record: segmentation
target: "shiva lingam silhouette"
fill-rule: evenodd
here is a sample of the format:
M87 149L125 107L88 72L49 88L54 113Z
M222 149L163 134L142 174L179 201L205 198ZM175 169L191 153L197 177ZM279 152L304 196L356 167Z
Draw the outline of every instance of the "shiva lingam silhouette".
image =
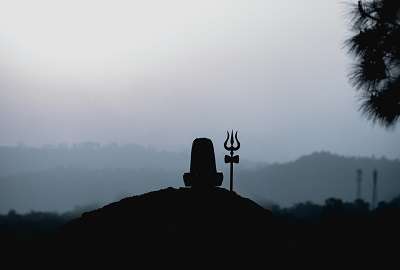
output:
M185 186L195 188L211 188L222 185L223 180L223 173L217 172L216 167L214 148L211 140L207 138L196 138L193 142L191 152L190 172L184 173L183 178ZM230 163L230 191L233 191L233 163L239 163L239 155L234 155L234 151L237 151L240 147L240 143L237 137L237 131L233 137L233 130L229 137L229 132L227 132L227 138L224 144L226 150L230 151L230 156L225 154L225 163ZM230 146L228 146L228 141L230 137ZM236 146L233 145L236 139Z
M221 185L223 180L223 173L216 171L215 155L212 141L207 138L198 138L193 141L191 153L190 172L183 175L185 186L190 186L193 188L210 188Z

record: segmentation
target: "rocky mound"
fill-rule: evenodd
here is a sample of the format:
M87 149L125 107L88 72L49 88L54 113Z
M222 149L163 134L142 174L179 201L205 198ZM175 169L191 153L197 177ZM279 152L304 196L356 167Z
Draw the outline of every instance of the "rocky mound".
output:
M120 252L116 250L128 245L130 252L180 254L203 253L211 256L232 251L249 253L260 249L267 252L267 247L275 247L276 241L275 226L271 212L263 208L250 200L221 188L203 189L179 188L181 189L168 188L161 190L127 198L94 211L85 213L79 218L67 224L61 232L61 238L72 245L74 249L78 248L94 250Z

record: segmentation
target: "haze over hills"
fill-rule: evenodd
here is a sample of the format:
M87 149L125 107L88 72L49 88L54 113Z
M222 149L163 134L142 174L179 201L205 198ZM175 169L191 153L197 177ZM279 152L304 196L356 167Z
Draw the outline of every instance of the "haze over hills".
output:
M189 169L190 153L179 153L160 151L136 145L102 145L94 143L86 143L73 146L62 145L38 148L23 146L0 146L0 212L3 213L13 209L23 213L31 210L54 211L66 211L76 207L95 203L101 205L132 195L136 195L170 186L175 187L183 186L182 174ZM324 152L317 152L286 163L267 164L246 161L243 156L240 164L235 169L235 190L240 194L264 204L273 202L286 206L299 202L312 201L319 203L330 197L335 197L353 201L355 194L355 175L358 168L364 171L363 198L370 202L372 181L372 170L376 168L379 172L378 192L379 200L389 200L400 193L400 161L382 158L354 157L346 157ZM227 187L229 176L221 155L217 155L217 168L224 173L224 187Z
M271 200L282 205L288 206L294 203L308 201L323 203L325 199L332 197L339 198L349 201L354 200L356 195L356 170L361 168L363 172L362 193L362 198L370 203L372 195L372 173L374 169L378 169L378 200L388 200L392 199L400 193L400 161L383 158L359 157L347 157L334 154L327 152L316 152L311 154L303 156L296 160L291 162L278 164L273 164L250 170L245 169L238 172L238 178L243 180L238 182L238 188L244 193L250 195L256 200L261 202L266 199Z
M120 145L114 143L103 145L92 142L86 142L84 143L69 145L64 144L54 145L47 145L39 148L21 145L17 146L0 146L0 176L4 176L18 174L24 172L38 172L50 169L60 168L111 169L111 168L146 169L150 168L169 169L182 168L183 164L186 164L190 154L159 151L134 144Z

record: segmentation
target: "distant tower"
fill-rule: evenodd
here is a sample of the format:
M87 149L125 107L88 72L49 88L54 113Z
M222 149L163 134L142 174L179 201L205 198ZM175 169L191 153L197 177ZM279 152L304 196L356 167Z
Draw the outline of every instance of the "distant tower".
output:
M374 209L376 208L377 204L377 191L378 171L375 169L374 168L373 175L373 182L372 199L371 208Z
M356 199L360 200L362 197L362 189L361 191L362 185L362 171L363 170L359 169L357 171L356 186L357 184L356 193Z

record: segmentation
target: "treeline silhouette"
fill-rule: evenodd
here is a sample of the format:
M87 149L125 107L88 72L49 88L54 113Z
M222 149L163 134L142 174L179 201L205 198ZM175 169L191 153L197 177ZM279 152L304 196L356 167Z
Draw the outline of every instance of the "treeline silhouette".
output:
M27 242L49 240L60 228L62 226L72 219L77 218L84 213L98 208L98 205L92 204L94 205L79 206L70 211L64 213L31 211L30 213L21 214L12 209L6 214L0 215L0 237L4 242L15 243L15 244Z
M150 220L143 219L144 212L140 210L136 213L127 209L130 214L126 217L128 221L111 219L110 224L106 223L105 234L97 233L88 237L93 240L92 244L81 240L85 233L70 234L65 238L71 242L60 241L59 235L66 225L94 206L62 214L54 213L33 212L25 214L19 214L13 211L0 216L0 230L1 248L4 258L16 257L13 263L20 262L24 265L33 263L55 265L62 261L73 266L82 261L91 266L102 266L103 262L116 264L135 263L160 263L173 266L178 262L189 266L197 261L209 265L219 255L219 263L223 265L235 264L238 260L252 265L271 266L277 265L283 268L290 266L314 266L318 267L327 265L339 267L345 265L349 267L378 263L381 269L386 269L398 256L397 252L400 241L400 195L388 202L381 202L372 210L367 202L361 200L347 202L334 198L329 198L321 205L311 202L299 203L287 208L272 205L272 219L263 224L264 229L260 228L260 224L251 220L240 219L232 224L234 229L229 230L229 222L225 222L223 227L211 217L203 220L204 224L209 224L211 231L215 226L215 231L211 236L203 232L186 228L187 232L174 232L175 227L164 227L167 223L158 224L151 221L165 218L157 212L149 211ZM101 232L104 224L94 223L94 231L88 229L90 233ZM115 214L122 213L125 207L115 207ZM144 226L129 226L136 221ZM182 212L181 220L185 220L187 216ZM161 230L152 230L161 225ZM221 217L224 221L225 213L221 213ZM194 243L187 245L181 245L183 238L183 243ZM175 212L170 209L166 215ZM200 240L201 246L195 246Z
M400 241L400 194L392 200L387 202L381 201L375 209L371 209L369 203L359 199L352 202L346 202L340 199L334 198L327 199L324 204L317 204L310 201L299 203L287 208L281 207L277 204L265 206L265 208L271 210L273 215L280 225L280 230L284 233L283 238L289 240L287 248L301 250L307 247L336 246L338 241L347 246L357 246L372 240L381 242L386 245L390 242ZM34 211L24 214L20 214L11 209L7 214L0 215L0 237L4 243L23 243L47 240L54 236L63 225L87 212L97 209L98 205L89 205L81 207L77 207L73 210L65 213L47 212L38 212ZM371 246L371 241L367 246ZM323 239L323 243L319 242Z

